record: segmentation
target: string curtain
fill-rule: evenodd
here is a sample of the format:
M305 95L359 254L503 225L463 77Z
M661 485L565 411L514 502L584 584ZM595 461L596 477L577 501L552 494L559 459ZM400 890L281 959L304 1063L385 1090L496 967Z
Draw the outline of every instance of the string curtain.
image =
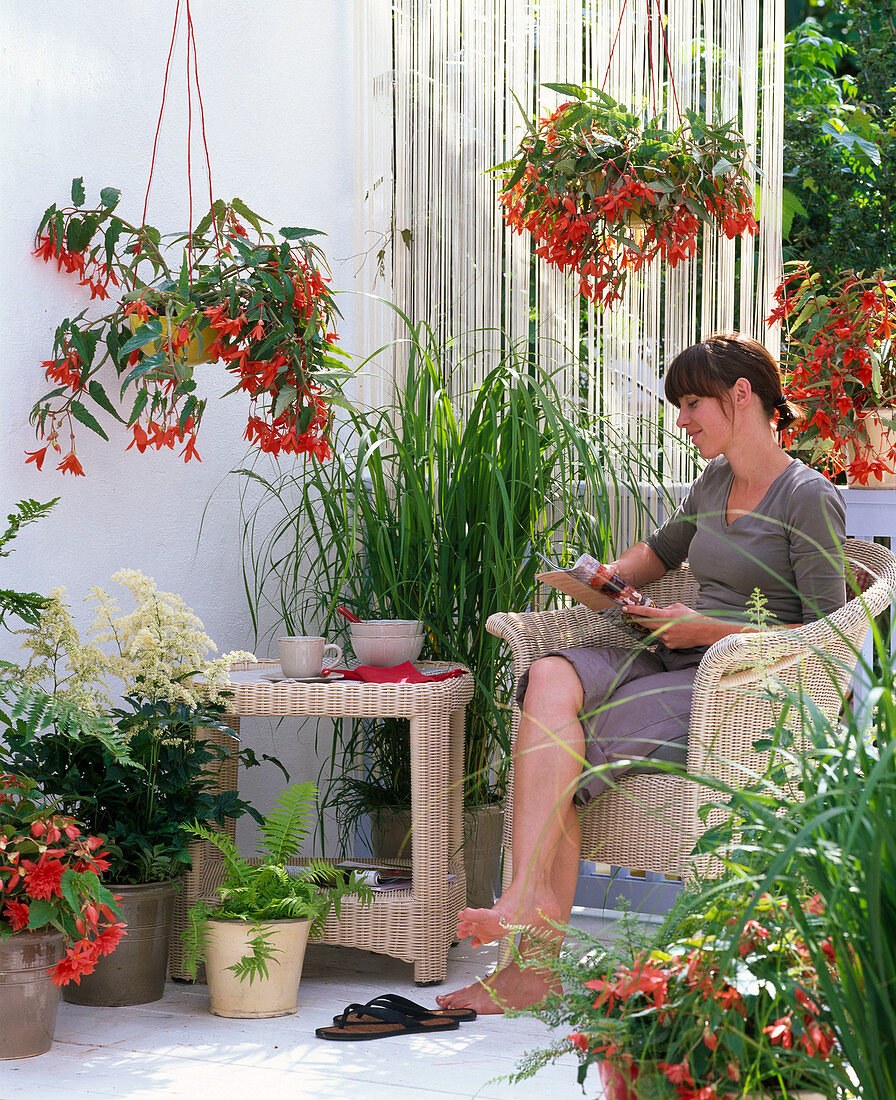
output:
M413 321L426 321L473 386L493 365L502 338L531 347L545 366L559 369L564 389L641 448L647 465L672 485L689 482L694 474L688 454L668 432L676 411L665 407L661 381L664 365L680 350L714 330L739 330L760 339L777 355L777 331L764 324L781 271L781 222L784 0L439 0L356 0L356 165L357 289L393 302ZM732 240L704 227L700 258L669 268L658 260L630 278L622 300L603 312L576 294L577 280L533 258L530 236L512 234L503 224L497 199L499 181L488 169L511 158L525 130L520 105L542 118L567 98L542 86L561 82L596 85L633 110L664 114L672 128L686 107L713 121L735 120L753 160L760 230L757 236ZM361 346L367 354L394 341L403 327L396 314L366 295L359 312ZM398 351L364 372L359 398L380 407L402 383L403 356Z

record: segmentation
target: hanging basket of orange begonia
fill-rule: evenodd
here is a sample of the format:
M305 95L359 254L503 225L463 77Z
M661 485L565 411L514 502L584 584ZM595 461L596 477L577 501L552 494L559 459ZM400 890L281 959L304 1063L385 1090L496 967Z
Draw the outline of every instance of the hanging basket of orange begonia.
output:
M75 429L83 427L108 440L100 419L112 417L131 433L127 449L179 448L184 461L199 457L196 442L206 400L198 394L193 368L197 357L222 364L235 380L231 390L248 393L250 406L245 439L269 454L330 456L328 433L332 404L342 402L340 386L348 375L345 353L335 346L337 316L323 252L312 240L316 230L283 228L278 239L261 228L266 223L237 198L226 204L218 199L193 232L164 238L152 225L132 226L117 214L119 191L104 188L97 206L87 206L82 180L74 180L71 206L48 208L38 228L35 255L77 279L93 299L115 302L103 315L91 318L89 308L57 327L52 357L41 365L53 388L34 405L31 415L41 445L26 458L41 468L49 451L56 451L60 471L84 474L75 450ZM109 388L110 364L118 378Z
M535 241L535 254L556 268L575 275L581 295L606 308L621 298L628 275L658 257L671 266L698 254L700 229L705 225L730 237L757 231L745 143L731 122L715 125L686 110L678 127L670 130L661 118L636 115L599 89L568 84L548 84L544 87L573 98L539 121L527 119L527 131L514 158L494 169L504 178L500 197L506 224L519 233L529 232Z
M825 285L821 275L804 262L791 262L775 292L776 305L766 321L781 324L784 341L782 358L787 396L804 414L783 436L784 446L831 479L845 471L850 481L862 485L896 472L896 446L889 442L883 451L878 450L878 440L869 436L869 417L894 432L896 423L896 281L881 271L871 274L847 272L834 283Z

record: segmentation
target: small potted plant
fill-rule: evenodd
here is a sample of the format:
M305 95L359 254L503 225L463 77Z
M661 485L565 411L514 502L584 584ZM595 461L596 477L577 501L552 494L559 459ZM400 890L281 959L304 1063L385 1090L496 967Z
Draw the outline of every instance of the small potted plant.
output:
M560 270L575 273L581 295L608 308L621 297L628 274L659 256L671 267L697 254L699 230L705 225L732 237L757 230L745 142L731 123L713 124L687 109L673 129L662 118L636 114L599 89L568 84L546 84L547 88L572 98L541 120L526 119L527 131L514 158L494 169L504 176L499 202L504 206L504 222L517 233L530 232L535 242L535 254Z
M339 399L339 384L347 375L333 328L337 313L322 251L311 239L319 231L285 227L277 240L261 227L268 224L238 199L216 202L193 231L164 238L154 226L130 224L117 213L120 191L103 188L98 205L88 205L82 179L72 181L72 205L48 207L37 230L35 255L77 279L93 299L108 300L110 308L99 317L89 317L87 309L57 326L52 357L42 364L51 388L35 405L31 413L41 445L27 457L40 469L49 449L61 456L56 469L79 476L84 472L75 450L75 425L109 438L97 417L111 417L126 426L138 451L179 447L185 462L199 457L195 444L206 400L198 394L193 368L197 357L223 364L234 380L233 390L248 394L250 408L245 438L265 453L328 457L329 406ZM104 384L104 364L111 362L120 383L110 395Z
M304 866L290 865L310 827L310 811L317 792L313 782L287 786L262 824L261 859L243 858L232 839L195 822L190 833L215 845L223 855L223 879L214 901L202 899L191 908L185 937L188 970L195 978L199 962L204 958L212 1014L240 1019L295 1014L306 944L310 933L321 929L331 908L338 914L341 900L349 892L369 901L372 891L327 862L316 860Z
M896 411L896 352L892 339L896 326L896 282L880 272L870 275L848 273L828 289L823 287L820 275L801 262L790 265L775 293L777 304L767 320L783 323L785 386L788 398L806 414L784 435L786 445L831 479L844 470L850 483L869 486L896 485Z
M0 772L0 1058L28 1057L49 1051L53 1037L60 987L92 973L99 959L114 951L125 929L112 893L99 881L108 864L101 838L84 834L78 824L41 796L33 779Z
M115 575L134 597L134 609L125 615L111 595L98 588L91 593L98 606L92 630L96 641L83 643L59 589L52 593L34 625L22 632L31 657L24 667L6 669L5 689L18 700L0 727L0 755L7 768L34 778L44 796L106 838L108 876L132 931L139 930L112 959L104 960L85 981L66 993L66 998L83 1004L116 1006L151 1002L163 996L178 878L191 866L187 839L180 826L198 817L221 826L244 812L256 813L219 779L223 769L232 771L235 789L236 762L257 763L253 753L239 749L232 730L222 722L224 706L218 690L231 661L251 654L229 654L212 662L205 657L213 645L197 619L178 596L158 591L152 580L133 570ZM125 686L122 706L111 706L109 682L115 677Z
M630 924L621 949L609 949L589 937L553 964L568 990L527 1011L553 1025L570 1024L574 1032L549 1051L538 1052L514 1079L530 1075L539 1065L573 1049L579 1054L579 1082L595 1066L609 1100L713 1100L834 1097L846 1080L816 968L786 902L764 894L750 904L749 892L710 885L702 895L685 892L671 917L645 946ZM816 899L805 902L805 914L816 924L830 967L834 968L833 950L823 934L823 915Z

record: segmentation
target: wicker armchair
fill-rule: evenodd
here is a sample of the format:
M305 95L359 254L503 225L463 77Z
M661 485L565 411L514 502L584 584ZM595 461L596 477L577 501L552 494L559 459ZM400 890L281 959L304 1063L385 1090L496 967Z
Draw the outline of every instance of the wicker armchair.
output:
M751 747L756 737L773 723L772 704L761 688L765 669L783 684L807 692L830 720L838 718L871 617L880 614L896 596L896 557L889 549L866 541L847 540L844 549L856 596L830 616L799 629L730 636L711 646L700 663L695 682L689 733L687 771L736 785L762 764ZM681 776L642 772L627 775L589 804L581 813L583 858L628 868L679 876L688 872L690 854L703 828L697 810L705 799L705 788ZM489 632L506 640L512 649L515 680L537 659L552 649L581 645L631 645L631 635L606 617L579 605L558 611L491 615L486 625ZM644 588L659 607L678 601L692 605L696 586L686 565ZM503 883L506 888L512 876L511 851L513 776L511 769L505 813ZM513 734L515 739L519 718L516 709Z

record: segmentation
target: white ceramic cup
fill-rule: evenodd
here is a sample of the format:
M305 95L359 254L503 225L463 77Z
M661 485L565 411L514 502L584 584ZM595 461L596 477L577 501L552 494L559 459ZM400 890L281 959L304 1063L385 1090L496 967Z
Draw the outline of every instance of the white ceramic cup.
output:
M284 677L299 678L320 676L324 665L324 659L328 651L333 651L328 664L339 664L343 657L342 648L336 644L327 642L323 637L295 636L278 638L280 664Z

